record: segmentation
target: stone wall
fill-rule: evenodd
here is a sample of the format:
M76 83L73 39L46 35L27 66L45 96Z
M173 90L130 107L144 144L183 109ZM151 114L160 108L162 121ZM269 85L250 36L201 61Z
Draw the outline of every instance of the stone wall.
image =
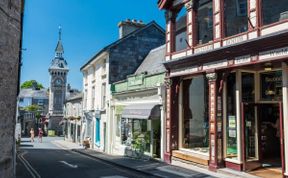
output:
M15 164L15 141L14 134L15 130L16 114L16 101L18 89L18 79L19 57L21 38L22 29L21 28L21 17L23 1L19 0L1 0L0 3L0 71L0 177L10 178L15 176L14 172Z
M165 33L157 28L152 23L152 25L130 37L124 41L120 43L111 49L109 56L110 63L109 74L109 83L113 83L122 80L126 79L127 75L133 74L142 62L146 56L151 50L164 44L165 44Z

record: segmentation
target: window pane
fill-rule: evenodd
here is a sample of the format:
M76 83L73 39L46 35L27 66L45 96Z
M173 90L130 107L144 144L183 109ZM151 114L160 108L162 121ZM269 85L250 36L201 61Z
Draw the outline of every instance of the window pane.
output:
M286 0L280 0L274 1L276 0L262 0L262 12L263 24L265 25L280 21L281 20L288 19L288 1Z
M232 158L237 159L237 153L238 155L237 146L237 131L236 112L236 75L235 73L231 73L227 78L227 117L226 132L227 130L226 136L227 134L226 143L226 148L227 146L226 152L227 158Z
M282 96L282 72L280 71L274 71L272 72L262 73L260 74L261 88L261 99L265 101L277 101L281 100Z
M213 40L213 15L212 4L212 0L199 0L197 8L197 17L198 31L197 29L198 35L198 44L204 44L209 42Z
M178 14L176 21L176 25L175 42L175 50L177 51L182 50L187 48L187 41L186 43L187 37L187 32L186 15L186 8L185 10L184 6Z
M188 80L183 81L183 121L183 147L203 152L208 153L209 149L209 122L207 113L207 94L208 90L207 86L207 82L204 76L198 76Z
M226 37L236 35L236 34L244 32L248 30L247 10L247 0L225 0L224 3L224 13L225 27L225 31Z
M242 101L245 102L254 102L254 98L255 94L254 89L254 74L252 73L242 73Z

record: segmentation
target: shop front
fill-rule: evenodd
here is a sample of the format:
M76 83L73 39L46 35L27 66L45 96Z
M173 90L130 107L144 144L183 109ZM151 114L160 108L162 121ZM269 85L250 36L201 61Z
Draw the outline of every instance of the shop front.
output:
M282 49L275 49L268 52L260 52L257 57L248 56L240 57L236 57L232 60L220 60L212 63L202 64L196 67L187 67L170 69L170 76L166 82L170 84L167 91L167 123L166 127L167 141L165 156L167 162L180 161L191 162L209 166L209 170L215 170L222 167L225 167L240 171L244 171L259 176L272 175L276 177L282 177L285 173L287 165L287 161L285 151L288 147L287 136L287 114L288 110L287 105L287 53L281 53ZM172 65L167 62L167 66ZM185 65L181 64L176 67ZM266 55L263 61L264 54Z
M160 144L161 122L161 116L160 105L157 103L143 103L141 104L134 104L123 106L117 106L117 108L122 107L121 111L116 114L116 140L115 144L120 144L122 154L133 157L137 157L142 156L136 153L143 153L143 157L144 155L155 158L160 158L160 152L161 148ZM119 149L119 145L115 146Z
M264 170L272 170L275 174L275 176L281 176L284 158L281 154L283 151L283 131L282 102L283 98L282 83L282 72L281 68L270 70L260 69L258 70L240 70L231 71L227 76L223 93L223 101L225 110L223 126L224 126L224 158L226 167L238 170L246 171L261 176L261 174L270 172Z

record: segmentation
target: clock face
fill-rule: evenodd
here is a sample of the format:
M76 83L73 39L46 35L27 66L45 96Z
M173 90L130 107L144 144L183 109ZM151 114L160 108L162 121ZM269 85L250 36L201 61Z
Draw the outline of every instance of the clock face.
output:
M62 85L62 80L60 79L56 79L55 84L55 85L59 86Z

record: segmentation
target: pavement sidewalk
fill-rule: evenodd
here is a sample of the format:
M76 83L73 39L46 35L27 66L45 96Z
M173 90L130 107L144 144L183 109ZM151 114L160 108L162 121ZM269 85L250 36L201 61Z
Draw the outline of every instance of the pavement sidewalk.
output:
M141 172L151 176L157 177L172 178L182 177L205 178L219 177L220 178L232 178L230 177L239 178L256 178L255 176L251 176L248 174L236 171L229 170L227 171L223 170L216 172L208 171L207 169L187 164L185 165L178 166L167 164L163 162L154 159L146 160L133 159L128 157L122 156L111 155L90 149L85 149L74 143L69 142L62 140L58 140L56 145L60 145L65 148L79 153L114 165L119 167L123 167L123 168Z

